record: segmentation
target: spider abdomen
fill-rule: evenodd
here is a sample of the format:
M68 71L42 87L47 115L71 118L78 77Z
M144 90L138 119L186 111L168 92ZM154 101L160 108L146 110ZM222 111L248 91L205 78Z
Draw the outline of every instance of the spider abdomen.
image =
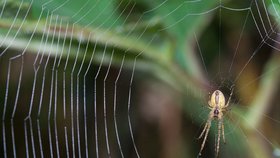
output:
M225 105L225 98L223 94L220 90L216 90L212 93L210 101L210 106L214 108L215 107L223 108Z

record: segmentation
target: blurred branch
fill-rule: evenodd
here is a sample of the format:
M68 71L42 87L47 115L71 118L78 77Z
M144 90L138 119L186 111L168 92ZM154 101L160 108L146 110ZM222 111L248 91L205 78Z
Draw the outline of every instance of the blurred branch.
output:
M78 48L77 40L85 44L88 40L92 43L90 47L94 47L95 44L104 45L108 47L116 48L126 51L120 53L122 57L125 52L128 56L134 54L134 57L130 58L129 62L132 69L135 57L141 54L137 60L137 69L139 65L138 60L140 61L140 68L143 68L152 74L156 74L161 79L162 79L168 83L174 88L180 91L187 89L194 96L200 98L205 91L206 84L201 83L181 69L171 58L166 58L166 55L170 56L170 53L162 51L159 46L150 44L150 43L132 36L125 36L110 30L105 30L98 28L87 28L77 25L74 26L70 24L68 29L64 23L62 27L52 24L48 36L50 37L55 36L56 40L61 39L65 37L70 40L72 36L72 43L70 51L70 58L74 59L76 56L80 59L82 59L86 48ZM21 28L20 27L21 22L19 19L13 27L11 21L6 19L0 19L0 27L4 30L9 28L12 26L12 30L17 31L15 30L21 29L21 34L15 39L9 36L6 38L0 34L2 37L0 40L3 44L4 47L10 47L11 49L22 50L27 46L27 51L33 53L37 53L45 48L39 48L42 47L46 47L46 52L39 52L42 53L49 53L53 56L61 54L64 59L67 55L68 46L70 46L69 41L63 50L62 42L51 43L51 41L47 41L47 43L42 45L40 38L48 32L46 26L46 21L40 20L36 29L36 21L30 21L26 20ZM35 29L35 39L34 37L28 45L28 42L30 37L28 34L32 33ZM86 61L89 61L92 52L88 51ZM114 60L113 63L117 65L121 60ZM103 50L95 52L97 56L102 53ZM99 58L94 58L99 65L101 60L96 60ZM164 51L171 51L168 49ZM78 49L79 51L78 56L77 56ZM104 64L109 64L105 62ZM106 59L110 57L105 58Z
M273 52L273 55L265 66L264 73L261 77L261 81L260 84L259 89L252 104L251 103L250 109L246 116L248 124L253 128L257 128L261 122L261 118L264 117L260 114L266 113L272 105L271 102L276 96L275 95L277 91L278 89L279 91L279 86L280 70L279 72L280 64L279 66L280 60L280 54L277 52Z

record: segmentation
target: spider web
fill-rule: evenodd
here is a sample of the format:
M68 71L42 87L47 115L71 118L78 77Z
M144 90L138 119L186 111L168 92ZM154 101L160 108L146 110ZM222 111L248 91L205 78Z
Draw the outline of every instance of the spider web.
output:
M270 1L251 1L247 6L239 7L234 7L225 3L221 2L218 10L216 23L219 29L216 33L218 34L217 45L213 46L217 52L218 59L215 60L216 64L210 65L205 62L205 58L210 58L206 55L214 49L205 50L206 46L205 42L208 38L202 36L200 42L197 38L196 32L194 38L197 45L197 51L201 60L206 75L212 83L212 91L219 88L229 96L231 89L233 85L241 87L234 91L237 96L232 103L232 108L239 106L241 113L234 110L225 113L228 120L225 120L226 136L233 141L228 143L236 152L230 154L239 157L279 157L279 138L274 136L271 131L279 131L279 118L276 113L271 111L278 109L277 105L271 105L274 104L273 98L277 96L278 90L272 87L277 86L278 72L279 66L277 63L279 47L277 15L277 3ZM233 22L229 22L231 26L225 29L232 29L233 34L223 31L224 27L221 23L226 23L231 14L239 15L240 20L232 19ZM255 43L244 50L244 48L253 43L248 42L248 32L254 32ZM257 72L253 77L250 71L257 66L262 67L262 72ZM217 145L216 139L219 135L215 134L213 136L214 145ZM244 126L252 131L254 136L244 129ZM200 117L207 117L205 110ZM264 55L259 52L268 52L273 53ZM225 51L232 52L226 55L222 53ZM257 92L254 91L258 85L260 90ZM275 14L274 20L270 15ZM265 152L258 152L255 150L261 150ZM213 130L218 134L218 129ZM241 139L236 136L241 134ZM222 34L230 34L228 37ZM245 94L247 90L252 92ZM254 151L248 153L248 149ZM210 27L208 32L213 31ZM246 117L246 114L251 116L253 117ZM251 144L257 143L257 146ZM221 155L227 155L226 152ZM234 24L237 20L239 23Z
M93 1L87 0L78 3L70 0L58 1L14 1L4 0L0 5L1 30L0 45L1 81L0 94L2 111L1 152L3 157L72 157L161 157L168 150L175 148L185 156L197 156L200 146L200 142L195 143L195 147L181 146L172 146L174 142L165 147L164 143L152 146L148 139L153 137L146 124L150 119L159 121L159 128L165 127L162 133L168 136L168 125L182 126L182 120L172 115L180 114L179 110L186 109L184 113L193 123L186 123L188 136L187 142L194 140L199 129L195 127L207 119L208 113L204 99L205 92L221 87L228 93L231 85L236 84L234 106L225 119L226 136L229 140L227 145L221 147L221 156L229 154L240 157L253 156L253 149L262 149L270 156L279 157L279 136L267 129L279 131L280 126L278 104L271 101L277 93L279 47L278 32L279 2L269 1L255 1L234 3L225 1L205 1L201 0L172 2L167 0L150 2L130 1ZM200 82L197 94L188 83L183 89L177 87L172 77L176 72L188 74ZM254 64L263 59L264 52L269 52L270 56L264 56L265 60L259 69L264 70L245 80ZM145 87L138 86L146 77L150 79L151 73L163 82L158 85L151 81ZM169 69L165 57L173 55L180 69ZM244 48L248 31L255 35L255 41L248 49ZM175 105L181 106L182 103L174 101L178 94L177 90L189 99L181 99L185 108L175 109ZM256 94L246 94L246 89L254 88L259 80L259 90ZM194 96L201 106L197 108L191 105ZM168 32L176 37L177 45L173 45L173 37L168 37ZM216 45L208 45L214 35ZM237 15L240 19L228 19L232 15ZM175 91L175 97L171 95L165 91ZM162 75L165 70L172 75ZM269 127L258 124L260 120ZM180 40L182 33L187 40ZM262 145L250 148L254 143ZM216 145L210 141L206 146ZM243 110L252 117L243 115ZM213 26L217 25L218 30L213 30ZM227 36L230 32L237 36ZM192 149L197 152L188 154ZM215 131L210 137L215 138ZM214 153L214 149L206 153ZM217 53L210 53L213 49ZM171 50L169 55L167 50Z

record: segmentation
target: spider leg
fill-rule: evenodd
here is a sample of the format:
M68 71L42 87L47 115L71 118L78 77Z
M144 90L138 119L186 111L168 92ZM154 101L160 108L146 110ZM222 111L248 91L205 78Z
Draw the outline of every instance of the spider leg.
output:
M208 118L207 122L206 122L203 130L198 138L199 139L201 139L205 132L208 126L209 119Z
M231 92L228 100L226 106L225 104L224 108L228 107L231 100L231 98L233 94L234 89L234 85L232 85L231 88Z
M221 132L222 124L222 120L219 120L218 127L218 136L217 140L216 153L216 157L218 157L219 149L220 142Z
M222 134L224 143L226 143L225 138L224 125L223 120L222 123Z
M205 133L202 145L201 146L200 153L199 151L199 156L201 156L201 153L204 147L208 134L211 126L211 122L212 118L209 118L204 128L204 129L199 138L203 136L204 132Z
M216 145L217 147L217 142L216 135L215 136L215 153L217 152Z

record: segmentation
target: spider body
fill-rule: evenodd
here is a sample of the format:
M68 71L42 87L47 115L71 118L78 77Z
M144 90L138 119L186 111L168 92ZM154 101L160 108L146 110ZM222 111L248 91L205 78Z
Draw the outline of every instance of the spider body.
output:
M212 93L211 98L208 103L209 105L209 109L210 107L211 111L209 115L211 115L210 117L219 119L220 118L222 117L223 113L222 114L223 109L225 106L225 98L223 94L220 90L217 90Z
M208 100L208 104L210 111L208 117L208 119L201 134L200 133L199 139L203 137L204 134L204 137L199 154L199 156L200 156L203 149L209 132L211 125L212 120L214 119L218 121L218 136L215 148L216 156L217 157L219 152L219 148L221 133L222 131L223 140L225 144L224 126L223 121L223 111L226 111L226 109L229 105L233 92L233 85L231 88L231 93L227 102L226 104L225 99L225 98L223 93L219 90L215 90L212 94L209 101Z

